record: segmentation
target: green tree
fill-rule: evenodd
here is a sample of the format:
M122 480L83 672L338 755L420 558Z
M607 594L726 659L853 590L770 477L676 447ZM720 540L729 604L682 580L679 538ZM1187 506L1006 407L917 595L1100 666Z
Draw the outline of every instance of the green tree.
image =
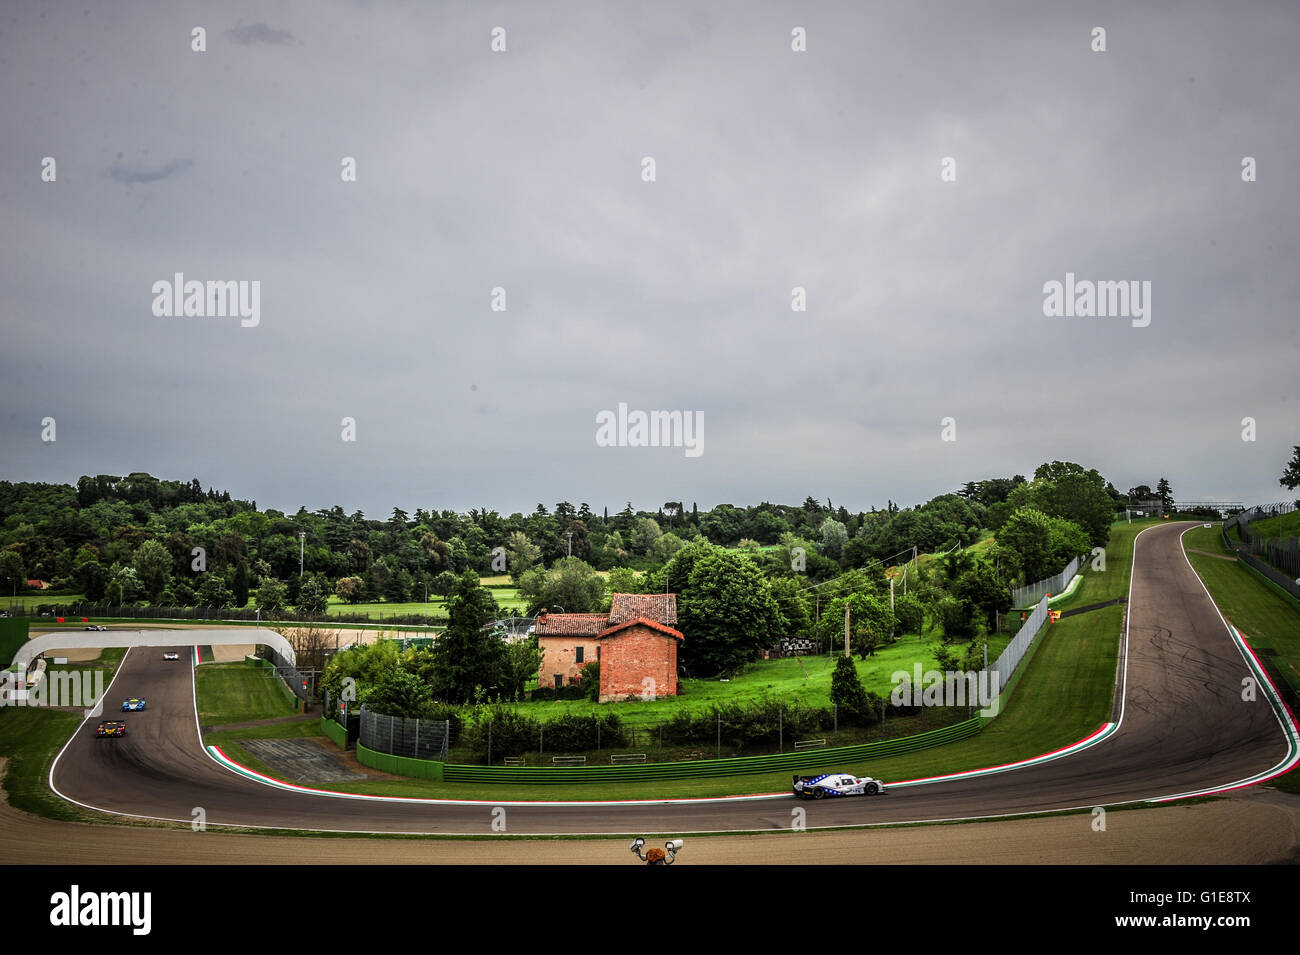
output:
M829 517L822 522L819 530L822 554L834 560L840 560L843 548L848 540L847 530L844 524Z
M920 635L923 629L924 615L924 606L915 595L910 593L896 597L894 610L899 633Z
M280 614L285 608L288 595L288 588L283 582L273 577L264 577L261 582L256 593L257 606L261 611L263 617L273 618Z
M410 573L403 568L389 573L387 583L384 590L385 599L391 603L403 603L410 599L413 580Z
M364 589L364 581L358 576L340 577L336 583L336 595L343 601L349 604L355 604L361 601Z
M998 534L998 543L1014 552L1017 556L1027 582L1037 581L1061 569L1052 567L1052 545L1051 524L1046 514L1034 508L1022 507L1013 512Z
M1166 513L1172 510L1174 505L1174 500L1172 487L1167 478L1161 477L1158 482L1156 488L1156 497L1160 500L1162 508Z
M170 579L173 560L171 555L163 545L155 540L147 540L136 550L133 561L133 566L137 577L140 581L144 596L152 603L156 602L159 596L166 587Z
M608 594L621 593L637 594L646 592L642 575L630 568L619 567L611 570L607 578Z
M516 584L525 572L537 564L541 556L541 549L536 545L521 531L513 531L507 537L504 545L507 570Z
M831 693L831 701L834 705L847 712L859 716L865 714L868 708L868 697L859 677L856 667L851 657L840 656L837 660L832 676Z
M82 591L90 602L97 603L104 598L108 577L106 569L97 561L91 560L78 569L79 581Z
M580 682L585 698L593 702L599 700L600 688L600 661L591 661L583 666L581 670Z
M26 585L25 567L21 555L13 550L0 551L0 581L3 585L4 592L11 595L19 589L24 589Z
M893 612L889 610L888 601L878 597L859 592L833 599L823 610L820 622L820 636L823 644L835 648L841 647L843 641L846 606L848 611L850 649L862 657L873 656L878 647L888 641L896 626Z
M231 593L222 576L214 571L209 571L201 575L195 597L196 606L219 608L225 608L231 601Z
M423 707L432 700L432 689L417 676L399 665L386 673L368 695L365 702L367 710L382 714L412 718L419 717Z
M750 558L712 547L708 552L698 554L685 585L679 593L678 606L679 628L685 636L679 651L680 662L694 676L707 676L733 672L746 663L755 659L783 633L787 624L771 594L765 578ZM674 562L692 548L688 545L674 558Z
M1300 445L1293 447L1293 456L1284 469L1280 478L1279 483L1288 489L1293 490L1300 486Z
M369 694L399 665L399 653L396 641L381 638L372 644L359 644L343 650L329 658L320 685L336 699L343 699L346 692L351 692L356 698L350 701L359 705L367 702Z
M518 582L519 594L527 603L530 616L543 608L555 611L562 607L564 612L571 613L595 612L600 608L605 594L605 582L590 565L576 557L559 559L551 569L546 571L536 568L525 573Z
M324 615L328 605L328 592L316 577L310 576L305 580L300 589L297 607L297 611L304 619L313 620Z
M542 652L535 637L511 642L505 644L502 656L500 682L503 697L511 702L522 699L528 683L538 677L542 663Z
M243 608L247 606L251 589L251 579L247 561L239 560L236 565L233 581L233 603L236 608Z
M965 605L970 616L984 620L987 626L993 626L996 612L1005 612L1011 608L1012 600L1009 588L998 576L991 565L983 561L976 561L972 567L961 574L953 586L953 594ZM1080 529L1075 542L1087 543Z
M801 582L793 578L777 577L769 580L769 586L773 599L787 623L786 636L797 637L807 637L812 635L812 610L807 590Z
M649 554L656 543L662 535L662 531L659 525L654 519L647 517L637 518L629 537L629 542L632 549L643 554Z
M498 615L498 606L490 590L481 586L479 576L471 570L466 570L458 577L447 598L449 621L447 629L435 643L436 675L435 691L441 699L455 703L472 702L476 688L500 695L501 664L505 646L501 639L483 628Z

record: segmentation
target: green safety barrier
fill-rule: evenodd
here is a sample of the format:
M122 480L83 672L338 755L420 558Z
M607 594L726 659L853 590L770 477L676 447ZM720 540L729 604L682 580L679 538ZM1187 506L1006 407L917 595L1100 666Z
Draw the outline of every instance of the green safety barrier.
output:
M356 751L358 762L369 767L392 774L432 780L442 780L444 776L444 762L397 756L376 752L358 743Z
M346 749L347 735L346 729L336 721L327 717L322 717L320 721L322 732L332 741L342 749Z
M737 776L779 771L817 771L828 766L904 754L969 738L981 732L983 721L977 717L953 725L915 735L867 743L781 754L655 763L569 767L514 767L447 764L374 753L358 745L358 758L363 764L395 773L456 782L553 785ZM439 775L432 776L402 768L389 769L368 759L399 760L402 766L436 765Z

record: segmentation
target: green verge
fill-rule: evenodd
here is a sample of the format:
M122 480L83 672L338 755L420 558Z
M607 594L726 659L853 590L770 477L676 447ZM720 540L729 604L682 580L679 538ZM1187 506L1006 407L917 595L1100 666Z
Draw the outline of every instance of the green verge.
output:
M1186 533L1184 539L1187 556L1225 618L1243 634L1275 682L1284 683L1296 694L1300 696L1300 615L1290 602L1264 580L1235 560L1226 560L1206 554L1232 555L1223 542L1218 523L1209 528L1198 527ZM1266 784L1288 792L1300 792L1300 767ZM1193 550L1207 551L1199 555Z
M1300 510L1290 512L1290 513L1253 521L1249 523L1248 528L1251 534L1267 538L1288 538L1294 536L1300 536Z
M219 725L286 716L296 711L296 707L289 702L292 698L282 680L267 668L242 662L204 664L195 669L195 680L200 723L204 725Z

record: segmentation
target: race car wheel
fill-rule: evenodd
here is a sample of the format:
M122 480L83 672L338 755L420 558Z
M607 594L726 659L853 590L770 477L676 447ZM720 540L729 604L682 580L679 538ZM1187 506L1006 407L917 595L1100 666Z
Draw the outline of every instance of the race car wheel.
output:
M865 785L865 794L869 796L879 795L880 790L879 784L872 782Z
M825 794L825 790L821 787L816 787L813 792L813 799L822 799Z

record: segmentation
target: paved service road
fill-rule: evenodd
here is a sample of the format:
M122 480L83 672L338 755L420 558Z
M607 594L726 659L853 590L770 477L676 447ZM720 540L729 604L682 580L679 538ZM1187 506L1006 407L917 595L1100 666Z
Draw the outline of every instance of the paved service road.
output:
M798 803L806 808L808 828L1002 815L1124 803L1224 786L1270 770L1286 758L1290 747L1264 690L1255 702L1242 701L1242 682L1252 674L1207 594L1182 553L1180 535L1187 523L1152 526L1137 537L1131 599L1124 703L1120 728L1103 741L1075 755L1003 773L899 789L884 797ZM127 715L128 735L122 739L96 739L93 719L80 728L56 762L52 776L56 791L78 803L112 812L190 822L195 807L205 810L207 824L346 831L491 834L492 805L343 799L281 790L241 777L217 765L202 749L193 709L192 674L184 647L181 662L164 663L161 649L132 649L124 660L106 701L106 712L119 697L147 697L149 710ZM511 806L508 811L509 834L695 832L789 828L794 797L640 805Z

